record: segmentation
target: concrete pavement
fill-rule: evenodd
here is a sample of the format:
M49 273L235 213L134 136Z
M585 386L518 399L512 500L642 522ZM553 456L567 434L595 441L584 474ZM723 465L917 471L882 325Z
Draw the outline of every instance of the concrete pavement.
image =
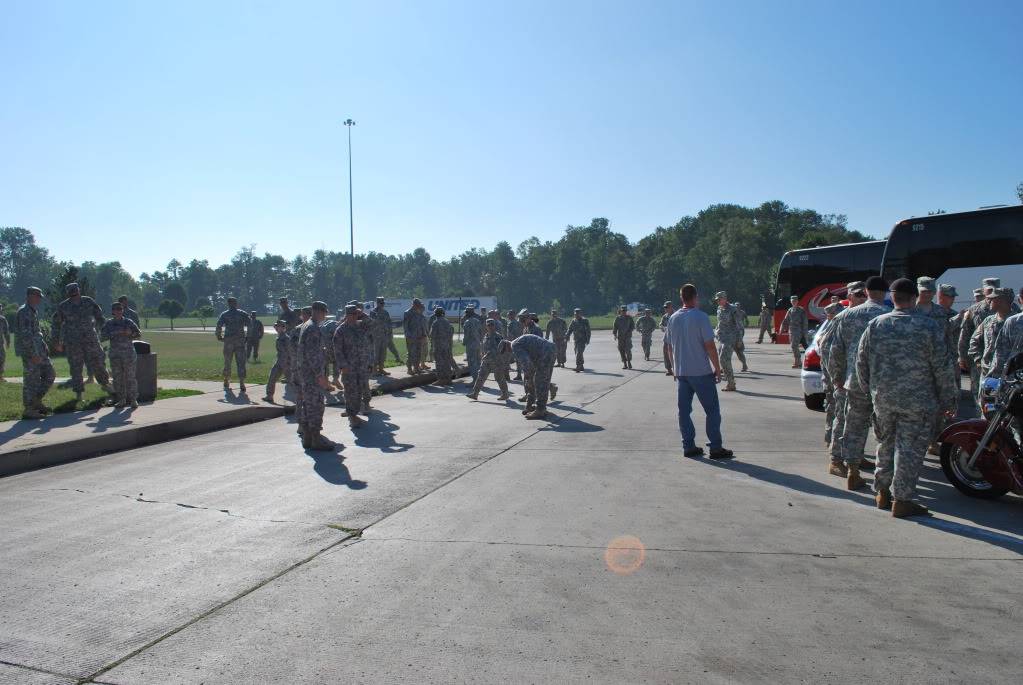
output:
M738 455L730 464L680 457L672 383L655 361L621 371L609 334L598 334L587 355L593 374L555 370L560 389L553 422L528 422L488 394L474 404L458 391L424 387L377 399L370 427L353 439L335 410L328 410L327 434L346 443L340 457L301 451L289 422L279 419L0 480L5 555L0 562L0 682L30 682L29 677L89 678L112 683L203 683L351 681L849 682L876 679L898 682L1003 682L1015 680L1023 536L1023 501L974 502L957 494L933 465L926 469L920 493L938 516L923 522L893 520L825 473L820 414L806 411L785 347L748 345L753 374L739 374L739 393L722 395L726 442Z

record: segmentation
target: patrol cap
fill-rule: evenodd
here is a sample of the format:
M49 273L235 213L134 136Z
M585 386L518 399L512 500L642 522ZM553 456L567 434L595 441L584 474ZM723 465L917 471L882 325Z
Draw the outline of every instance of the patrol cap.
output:
M621 305L620 307L619 305L619 311L627 311L627 307L625 305Z
M285 296L282 296L279 298L279 302L283 302L281 303L288 302L289 297Z
M1013 296L1013 292L1011 288L994 287L987 295L987 299L994 299L999 297L1003 297L1011 301Z
M976 288L972 290L975 297L983 295L983 288Z
M663 307L666 307L673 306L673 302L669 300L664 302Z
M527 309L523 308L518 313L517 317L529 316L529 313Z
M727 298L727 292L725 291L719 291L715 294L714 298L715 300L720 299Z
M250 314L253 318L254 317L258 316L258 312L256 311L251 311Z
M68 293L75 292L80 290L80 285L76 282L70 282L65 287L65 292Z
M228 304L233 303L237 303L237 298L233 296L229 296L225 299Z
M111 310L123 310L124 306L119 302L116 301L111 304Z
M890 285L890 292L915 296L918 295L918 290L916 284L908 278L898 278Z
M445 310L444 309L443 307L438 306L434 308L434 313L437 314L443 314Z
M344 309L345 315L353 314L357 312L358 308L352 304L347 304Z
M798 302L799 300L799 296L797 295L793 295L788 299L793 302Z
M314 301L310 306L310 310L321 311L325 313L329 311L326 303L322 301Z
M574 308L573 312L574 311L576 313L582 313L583 310L580 308Z
M936 283L935 279L931 277L921 276L916 281L918 290L921 291L936 292Z
M889 285L885 279L880 276L870 276L865 283L865 287L867 291L886 291L889 289Z
M385 302L385 298L381 296L377 296L375 299L376 302L379 303Z
M121 294L123 295L118 296L117 301L126 300L128 300L128 297L129 296Z
M283 320L277 320L274 325L276 326L287 327L287 322Z
M475 311L475 305L471 304L467 304L465 308L466 311Z
M982 280L983 287L999 288L1001 285L1000 278L989 277Z
M952 284L943 283L938 286L940 294L947 296L954 297L958 295L956 288Z
M39 287L31 286L26 288L26 296L35 294L41 296L43 293Z
M649 313L650 313L652 312L651 308L648 307L644 309L644 312Z
M824 307L824 311L828 314L836 314L845 308L838 302L833 302Z
M847 293L860 293L865 292L866 288L866 284L862 281L855 281L847 284Z
M303 306L300 311L305 314L307 315L311 315L312 311L312 307L310 306Z
M495 328L497 324L496 320L492 319L486 319L485 324L485 326L492 328Z
M413 298L412 303L412 305L421 305L422 303L420 299L418 298Z

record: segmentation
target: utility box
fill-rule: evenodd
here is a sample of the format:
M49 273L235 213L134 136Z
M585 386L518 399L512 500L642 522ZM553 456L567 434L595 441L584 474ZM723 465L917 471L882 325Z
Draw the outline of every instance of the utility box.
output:
M151 344L145 341L137 340L133 342L137 356L136 369L136 377L138 389L138 400L143 401L154 401L157 390L157 355L151 351Z

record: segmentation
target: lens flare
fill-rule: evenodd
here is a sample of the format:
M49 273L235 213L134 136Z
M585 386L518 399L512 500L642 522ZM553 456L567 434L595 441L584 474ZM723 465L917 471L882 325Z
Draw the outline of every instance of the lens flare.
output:
M604 556L605 564L610 571L621 576L629 575L637 571L644 563L646 550L643 544L636 536L625 535L614 538L607 546Z

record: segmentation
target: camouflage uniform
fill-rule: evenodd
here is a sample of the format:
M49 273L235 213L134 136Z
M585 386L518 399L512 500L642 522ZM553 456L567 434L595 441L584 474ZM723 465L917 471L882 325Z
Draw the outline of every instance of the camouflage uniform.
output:
M527 397L527 407L533 406L538 410L545 410L549 394L552 386L551 379L556 357L556 347L553 343L533 334L525 334L512 342L512 351L523 373L525 390Z
M43 398L52 385L55 377L55 371L48 355L48 348L40 330L36 310L26 303L19 308L16 315L15 351L23 360L23 383L22 392L24 408L29 409L39 406ZM32 362L33 357L39 358L39 362Z
M493 373L503 396L508 394L508 374L507 370L510 363L510 352L503 355L500 350L504 338L496 331L486 333L481 344L482 355L481 362L471 393L474 397L480 392L490 374Z
M507 326L507 334L505 337L510 341L512 341L524 333L524 324L516 318L509 318ZM513 357L511 363L514 363L516 372L516 378L521 378L521 369ZM509 371L510 373L511 366L509 366Z
M758 343L762 343L765 333L770 337L771 326L773 318L773 311L765 305L761 309L759 316L759 330Z
M743 371L748 371L748 364L744 352L745 349L744 340L747 318L747 314L740 304L736 303L736 316L739 326L739 336L734 346L734 350L736 355L741 362Z
M374 361L377 372L382 372L385 366L388 346L393 344L393 331L391 318L385 307L377 306L368 313L371 320L373 343Z
M529 320L525 325L523 329L522 334L527 334L536 335L540 337L544 335L543 331L535 321Z
M841 433L836 428L833 432L833 460L836 455L834 444L839 443L841 456L847 465L858 467L862 460L873 410L871 396L860 385L857 379L857 352L860 339L870 321L891 311L885 303L868 300L862 304L844 310L834 319L834 328L830 335L831 341L828 370L833 383L844 386L845 417Z
M298 327L297 345L295 359L296 375L303 389L296 401L301 405L299 421L305 429L317 432L322 430L324 406L324 395L319 390L317 379L322 377L326 363L325 352L322 337L322 328L315 320L309 319Z
M1006 319L996 339L989 369L988 376L999 378L1003 375L1008 362L1016 355L1023 351L1023 314L1014 314Z
M0 378L4 378L6 357L6 349L11 345L11 339L8 322L2 311L0 311Z
M109 379L105 364L105 355L97 333L97 327L102 327L105 321L101 308L92 298L82 295L76 303L70 297L59 304L53 318L53 339L63 346L69 363L72 389L77 393L84 392L83 364L90 374L103 386L108 385Z
M908 501L913 498L920 470L931 436L931 419L938 408L950 406L954 396L952 379L947 370L948 355L943 330L934 320L901 310L879 316L870 321L860 340L856 357L856 375L859 386L869 393L876 415L876 430L878 439L877 462L874 474L874 488L877 493L889 490L895 500Z
M336 362L341 371L346 411L349 418L355 417L361 410L368 407L371 397L369 382L370 359L374 342L371 331L375 323L371 318L362 318L353 322L343 321L337 328L333 337L332 345Z
M971 338L976 330L993 311L985 299L968 307L963 318L957 347L959 359L966 361L971 379L971 393L975 400L979 400L980 388L980 369L972 360L969 355L969 347Z
M981 386L990 372L997 345L997 340L1008 318L1003 319L996 314L987 317L974 332L971 338L968 350L968 355L974 367L979 369Z
M781 326L781 333L788 331L790 339L790 345L794 358L794 364L798 366L801 362L800 345L808 330L808 316L806 310L798 305L793 305L786 313Z
M101 340L106 340L110 341L108 356L110 360L111 370L113 377L114 393L119 403L137 403L136 352L132 341L142 336L137 325L125 317L120 319L112 318L104 322L100 335Z
M276 354L276 359L269 373L269 377L266 389L266 396L272 398L274 395L276 386L282 374L284 375L289 383L292 383L294 375L290 367L291 345L287 332L278 334L275 342Z
M259 347L260 341L264 334L264 325L259 319L250 317L246 332L246 357L252 359L253 361L258 360Z
M499 317L496 319L498 330L503 337L507 337L508 329L508 321L501 317Z
M438 382L443 383L449 383L458 370L453 357L453 337L454 331L452 325L443 317L435 316L430 327L430 339L432 343L436 362L436 370Z
M246 331L250 318L241 309L228 309L223 312L218 319L216 326L216 337L222 340L224 364L222 372L225 381L231 377L231 361L234 357L239 382L243 384L246 376Z
M283 307L278 317L279 320L285 321L286 327L286 332L289 332L301 324L300 312L290 308L284 309Z
M664 367L667 372L672 373L672 370L667 350L668 346L668 342L666 332L667 323L670 318L671 314L667 313L664 313L661 318L659 324L660 329L664 335L662 343L662 354Z
M826 319L821 325L816 335L818 353L821 358L821 374L825 397L825 442L830 445L835 415L835 388L827 369L825 361L826 355L823 349L828 342L829 336L834 326L834 319Z
M298 346L302 323L299 324L286 332L288 353L287 379L293 384L295 397L295 419L300 426L304 424L304 387L303 378L298 365Z
M563 367L567 359L567 337L568 323L563 319L557 316L552 316L547 324L544 337L553 341L556 347L556 364Z
M574 346L576 369L582 371L584 366L584 352L591 339L591 328L588 319L583 316L577 319L573 318L566 334L566 339L574 337Z
M641 334L641 346L643 350L645 359L649 362L652 344L652 337L653 333L658 327L656 320L648 312L637 319L635 323L636 330Z
M956 359L958 340L952 338L952 329L950 323L952 312L936 302L931 302L928 306L918 305L911 310L913 314L932 319L939 326L944 344L945 371L950 375L950 382L955 382L957 375ZM935 442L945 424L944 407L936 411L932 424L931 443Z
M817 346L821 361L822 376L824 380L826 397L825 403L827 423L825 433L825 440L829 444L830 458L833 463L843 463L840 437L844 432L847 393L845 388L838 388L829 368L832 347L835 339L835 331L839 318L846 310L842 310L829 322L825 323L826 329L817 334Z
M632 359L632 334L635 328L635 323L634 319L626 314L619 314L615 319L613 325L613 335L617 343L617 347L623 364L629 364Z
M474 315L465 319L462 328L464 344L469 373L475 378L478 374L481 362L481 339L484 333L482 320L478 317Z
M738 319L734 305L727 303L717 308L717 326L715 332L718 343L718 356L723 376L728 388L735 389L735 379L731 359L740 331Z
M406 362L410 372L420 367L425 361L424 347L427 345L424 339L428 334L425 317L414 307L405 311L402 324L406 342L407 351Z
M129 307L125 306L123 312L125 318L133 322L141 330L141 325L139 316L137 312Z

